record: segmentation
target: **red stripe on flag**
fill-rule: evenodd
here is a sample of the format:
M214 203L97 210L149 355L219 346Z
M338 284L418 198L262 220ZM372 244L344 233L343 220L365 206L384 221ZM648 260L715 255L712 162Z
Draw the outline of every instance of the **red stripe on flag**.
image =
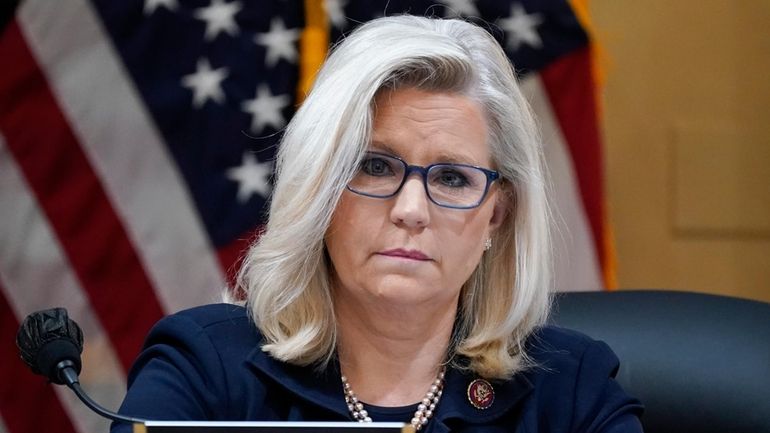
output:
M217 254L219 262L226 275L226 281L229 288L235 288L237 274L250 245L258 238L264 228L261 226L255 229L249 230L240 237L231 242L231 243L217 249Z
M4 288L0 286L0 354L0 369L3 373L3 384L0 388L0 414L10 433L28 433L51 432L75 433L75 429L51 385L43 377L33 375L17 355L18 349L14 343L19 325L14 313L3 293Z
M562 57L539 72L554 112L569 148L577 178L583 205L589 220L600 265L606 266L607 252L603 238L605 231L605 209L603 177L603 157L598 123L597 108L595 97L595 85L589 48L585 47L570 54Z
M104 327L111 339L122 364L127 369L134 360L149 329L164 314L134 248L99 181L63 115L15 20L0 39L0 58L11 59L0 71L0 128L6 137L8 148L14 156L37 198Z

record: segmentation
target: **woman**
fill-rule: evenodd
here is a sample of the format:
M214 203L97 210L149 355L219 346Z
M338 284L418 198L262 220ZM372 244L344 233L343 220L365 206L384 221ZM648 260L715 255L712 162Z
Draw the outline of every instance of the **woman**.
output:
M206 306L167 317L154 328L129 378L129 390L120 412L141 417L164 419L337 421L343 420L407 422L424 432L453 431L639 431L639 404L624 394L612 377L618 362L606 345L568 331L542 327L548 308L550 257L544 171L536 126L501 47L483 30L467 22L401 16L365 23L334 50L319 74L313 90L288 127L279 152L275 187L266 231L249 252L239 279L248 296L245 308L232 305ZM116 424L112 432L129 431Z

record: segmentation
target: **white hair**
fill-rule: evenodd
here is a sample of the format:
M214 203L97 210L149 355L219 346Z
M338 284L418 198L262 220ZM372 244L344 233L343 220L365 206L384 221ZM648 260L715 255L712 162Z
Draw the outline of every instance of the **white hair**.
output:
M299 365L324 364L333 356L336 346L336 328L330 284L330 264L324 248L324 237L337 204L369 144L373 120L373 100L379 91L410 87L465 96L477 102L483 109L489 132L488 143L495 166L502 176L501 187L512 203L502 225L493 235L493 244L462 289L454 340L450 349L467 360L462 366L488 378L507 378L529 365L523 342L545 319L548 311L551 268L550 223L541 145L535 122L507 57L493 37L482 28L464 21L402 16L377 19L363 24L334 49L320 71L311 92L288 126L278 152L275 181L268 222L261 237L251 246L239 275L240 287L246 291L248 307L266 342L262 348L278 359Z

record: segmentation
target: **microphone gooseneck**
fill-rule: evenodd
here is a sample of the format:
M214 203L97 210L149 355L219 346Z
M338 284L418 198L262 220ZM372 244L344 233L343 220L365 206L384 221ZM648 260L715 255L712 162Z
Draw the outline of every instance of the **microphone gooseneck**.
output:
M122 415L109 411L98 404L87 395L80 385L79 380L79 375L82 365L80 355L83 349L83 334L81 329L73 320L69 319L67 312L64 308L54 308L36 312L29 315L23 321L17 334L16 341L21 359L30 367L33 373L47 377L52 383L67 385L87 407L101 416L112 420L133 423L142 423L147 420Z

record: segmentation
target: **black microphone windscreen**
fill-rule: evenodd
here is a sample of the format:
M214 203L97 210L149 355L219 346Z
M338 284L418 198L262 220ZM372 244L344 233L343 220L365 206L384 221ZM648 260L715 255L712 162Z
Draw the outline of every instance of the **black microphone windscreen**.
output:
M75 322L70 320L65 309L61 308L55 308L32 313L25 318L18 332L16 341L23 361L31 368L34 373L46 376L53 382L59 384L63 383L58 374L56 367L61 361L71 360L76 371L80 374L81 366L80 354L83 348L83 335L81 330Z

